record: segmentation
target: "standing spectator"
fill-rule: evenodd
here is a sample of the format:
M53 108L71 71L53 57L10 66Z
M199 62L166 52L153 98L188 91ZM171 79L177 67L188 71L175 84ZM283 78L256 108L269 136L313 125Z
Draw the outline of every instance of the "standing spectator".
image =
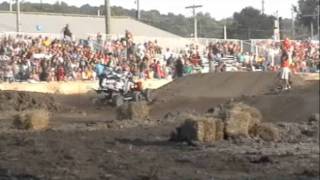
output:
M287 51L286 48L284 48L282 49L281 64L281 79L283 82L283 89L286 90L290 89L291 88L290 86L289 79L290 75L289 62L289 56Z
M178 58L178 59L176 63L175 68L176 77L178 78L183 76L184 66L182 61L181 58Z
M63 28L63 31L62 29L63 33L64 39L71 41L72 39L72 34L69 28L69 24L65 24L67 25Z
M57 81L64 81L65 79L65 71L63 65L59 65L57 71Z
M209 68L209 72L214 72L215 70L214 61L214 57L213 50L211 49L209 49L208 57L206 58L208 58Z

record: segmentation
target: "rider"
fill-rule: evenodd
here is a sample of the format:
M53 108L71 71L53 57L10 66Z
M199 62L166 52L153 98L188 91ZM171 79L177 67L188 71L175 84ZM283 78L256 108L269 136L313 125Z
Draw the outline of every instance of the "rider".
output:
M96 65L95 69L98 79L99 77L99 87L100 89L104 88L102 86L103 79L106 77L105 70L105 64L104 66L101 62L97 64Z

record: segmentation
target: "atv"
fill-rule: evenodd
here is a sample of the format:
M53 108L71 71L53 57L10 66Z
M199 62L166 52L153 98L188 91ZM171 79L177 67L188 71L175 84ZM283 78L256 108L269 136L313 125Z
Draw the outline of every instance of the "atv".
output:
M132 77L126 75L120 74L112 73L108 75L107 75L102 84L102 88L95 90L98 95L97 99L99 103L110 103L114 106L116 107L120 107L122 105L126 102L132 101L137 102L144 101L151 102L151 93L150 89L147 89L143 90L141 82L134 82L132 78Z

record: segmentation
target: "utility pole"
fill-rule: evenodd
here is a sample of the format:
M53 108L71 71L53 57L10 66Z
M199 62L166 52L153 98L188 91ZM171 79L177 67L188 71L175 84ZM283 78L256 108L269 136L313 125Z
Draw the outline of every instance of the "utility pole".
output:
M280 19L278 13L278 11L276 11L276 18L274 24L274 40L280 40Z
M313 22L311 22L310 27L311 32L310 30L311 36L311 41L314 36L314 31Z
M224 40L227 40L227 28L225 24L224 27Z
M261 13L264 14L265 12L265 2L266 1L262 0L262 6Z
M292 6L291 13L292 22L291 20L292 25L291 23L292 27L291 26L292 29L292 39L295 39L295 22L294 17L295 19L294 14L294 6Z
M19 0L16 0L16 31L19 32L20 32L20 4Z
M110 0L105 0L105 32L107 35L110 34L111 25L110 23L111 13L110 4Z
M140 0L136 0L137 8L137 12L136 17L138 21L141 19L140 6Z
M194 38L196 41L198 37L197 26L197 20L196 9L199 8L204 7L201 5L194 5L186 7L186 9L193 9L194 24Z
M9 4L10 2L9 7L9 11L12 12L13 11L13 7L12 2L14 0L9 0Z
M319 4L318 4L317 8L318 6L317 11L318 9L317 18L317 30L318 32L317 31L318 37L319 42L320 40L319 41L320 38L320 21L319 23L320 19L320 6Z

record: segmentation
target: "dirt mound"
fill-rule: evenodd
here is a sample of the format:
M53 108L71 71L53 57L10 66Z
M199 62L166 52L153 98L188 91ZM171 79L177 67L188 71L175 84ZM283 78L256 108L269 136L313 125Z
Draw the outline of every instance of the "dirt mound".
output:
M319 81L314 81L303 87L294 89L290 91L279 94L273 95L265 95L253 97L243 97L238 100L241 101L260 110L265 119L270 122L300 122L307 121L311 114L319 113Z
M290 91L279 93L274 93L270 90L274 89L278 84L277 73L217 73L215 74L199 74L185 77L178 79L156 91L155 95L157 99L152 107L152 114L157 117L161 117L161 114L172 112L191 112L195 111L201 113L220 104L223 104L231 99L246 103L251 106L255 107L260 111L267 122L297 122L307 120L311 114L319 113L319 81L305 81L298 76L293 76L293 87Z
M169 99L175 96L185 97L190 98L229 98L238 97L243 95L248 96L253 96L265 94L269 92L276 87L279 83L277 73L251 72L228 72L224 73L220 73L198 74L187 76L176 80L161 88L154 93L158 99ZM293 86L299 86L305 84L302 78L295 76L294 75L293 80L294 83Z
M25 92L11 91L0 91L0 111L5 111L3 112L12 111L22 111L32 109L43 109L51 111L58 111L63 109L61 105L55 101L54 97L50 95L46 94L36 93Z

